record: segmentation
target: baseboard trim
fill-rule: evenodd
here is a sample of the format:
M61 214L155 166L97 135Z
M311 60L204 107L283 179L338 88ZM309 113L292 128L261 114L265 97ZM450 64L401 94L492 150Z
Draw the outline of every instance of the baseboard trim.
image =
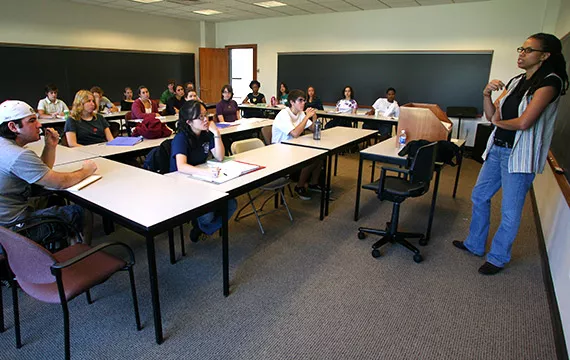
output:
M568 350L566 344L558 305L548 259L548 254L546 250L545 241L539 215L534 189L535 188L531 187L530 195L538 237L539 248L541 260L543 279L549 305L551 318L553 326L553 332L555 343L557 358L559 360L569 360Z

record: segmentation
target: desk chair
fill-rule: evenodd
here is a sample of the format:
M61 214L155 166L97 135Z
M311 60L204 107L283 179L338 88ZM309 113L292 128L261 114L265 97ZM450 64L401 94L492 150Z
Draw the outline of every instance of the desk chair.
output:
M9 279L12 291L16 344L17 348L22 347L20 329L17 284L25 293L42 302L61 304L64 317L64 337L65 359L70 359L70 326L68 306L68 302L85 292L89 304L92 303L89 289L104 282L119 270L127 271L129 274L137 331L142 329L140 321L134 277L132 269L135 263L133 250L125 244L118 242L101 244L93 248L87 245L79 243L52 254L35 242L4 227L0 227L0 244L5 251L10 270L14 274ZM129 260L127 261L101 251L112 246L120 246L128 253Z
M236 214L233 220L237 221L251 215L255 215L257 221L262 234L265 234L260 218L273 212L274 210L261 214L260 213L267 202L276 196L280 196L283 203L287 211L290 220L292 223L293 219L284 195L284 188L290 184L290 180L286 177L282 177L260 187L261 192L253 197L251 196L250 192L246 192L249 200ZM264 147L264 143L258 138L250 139L237 141L231 144L231 148L232 154L236 154L262 147ZM271 191L272 195L266 198L259 209L255 206L254 201L267 191ZM243 210L250 205L253 211L244 215L240 215Z
M358 239L364 239L367 233L382 235L381 239L372 245L372 255L375 259L381 255L378 249L385 244L389 242L394 243L399 243L414 253L413 260L417 263L421 262L423 259L418 249L406 240L406 238L419 238L420 245L426 245L427 241L424 234L418 233L413 233L399 232L398 227L400 204L409 197L419 197L429 191L430 183L434 171L437 143L431 143L419 148L413 161L409 169L399 169L382 167L380 181L378 189L378 198L381 200L387 200L393 203L393 207L391 221L387 222L385 230L362 227L358 227ZM387 171L395 172L404 175L404 177L392 176L387 176Z

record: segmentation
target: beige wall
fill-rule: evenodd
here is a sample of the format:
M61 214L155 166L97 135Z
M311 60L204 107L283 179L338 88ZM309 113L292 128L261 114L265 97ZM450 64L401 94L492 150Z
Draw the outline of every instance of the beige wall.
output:
M149 15L138 12L132 12L59 0L2 0L0 11L0 42L9 43L88 47L155 51L188 52L196 53L200 42L200 29L199 22Z

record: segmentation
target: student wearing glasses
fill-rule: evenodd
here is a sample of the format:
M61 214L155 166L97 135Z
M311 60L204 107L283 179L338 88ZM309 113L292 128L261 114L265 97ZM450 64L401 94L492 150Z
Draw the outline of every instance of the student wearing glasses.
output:
M310 119L315 115L315 109L309 108L304 111L306 100L304 91L295 89L290 91L288 99L289 106L278 113L273 122L272 131L272 143L279 143L282 141L287 140L301 136L306 129L312 132L314 131L314 125ZM309 191L321 192L321 188L318 183L321 169L321 162L318 161L302 169L297 185L295 187L295 192L301 200L310 200L311 198Z
M170 168L171 172L178 171L191 175L196 174L212 177L218 177L220 169L213 167L203 169L196 166L206 162L210 153L220 162L224 159L225 148L222 142L220 133L215 123L208 120L208 115L204 104L193 99L184 104L180 110L177 128L178 132L171 143L171 157ZM203 234L212 235L222 227L222 215L216 212L212 212L198 217L190 234L190 238L194 243L203 238ZM231 218L237 207L236 199L230 199L228 203L228 218Z
M64 130L67 142L69 147L77 147L110 141L114 138L109 127L109 124L105 118L96 112L96 105L94 96L90 91L84 90L79 90L74 99L70 116L66 120Z
M64 117L64 111L69 110L66 104L61 100L57 98L58 94L58 89L56 85L52 84L48 84L45 89L46 98L40 100L37 107L39 116L39 118L49 119L50 118L55 118L58 116Z
M511 259L511 248L518 232L523 207L527 193L537 173L541 173L544 168L553 133L560 98L568 88L568 76L566 70L566 62L561 52L562 47L559 39L551 34L540 33L530 36L518 50L517 66L525 72L514 77L505 85L501 80L492 80L483 91L485 116L496 126L489 138L483 157L485 161L481 169L471 197L473 204L469 233L465 241L453 241L453 246L477 256L484 256L490 225L491 198L502 188L501 222L494 236L485 262L479 269L479 274L492 275L501 271ZM492 92L503 90L494 103L491 98Z
M221 101L217 103L216 108L216 114L217 118L220 123L227 122L233 122L240 119L240 115L239 108L237 102L233 98L233 89L231 85L227 84L222 87L221 92Z

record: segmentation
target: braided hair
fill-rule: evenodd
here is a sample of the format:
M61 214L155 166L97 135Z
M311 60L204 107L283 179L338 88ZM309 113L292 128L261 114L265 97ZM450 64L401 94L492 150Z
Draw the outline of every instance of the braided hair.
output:
M195 100L190 100L185 102L179 111L179 118L177 124L177 132L181 132L185 134L191 148L195 148L198 143L198 138L194 132L191 127L187 122L189 120L191 121L200 117L202 111L202 107L206 109L205 103Z
M537 40L541 43L541 51L550 53L550 55L533 75L530 80L531 84L529 88L529 94L533 94L541 82L548 74L553 73L559 76L562 80L561 95L564 95L569 86L569 81L566 69L566 62L563 54L562 53L562 45L560 40L556 36L545 33L538 33L528 37Z

